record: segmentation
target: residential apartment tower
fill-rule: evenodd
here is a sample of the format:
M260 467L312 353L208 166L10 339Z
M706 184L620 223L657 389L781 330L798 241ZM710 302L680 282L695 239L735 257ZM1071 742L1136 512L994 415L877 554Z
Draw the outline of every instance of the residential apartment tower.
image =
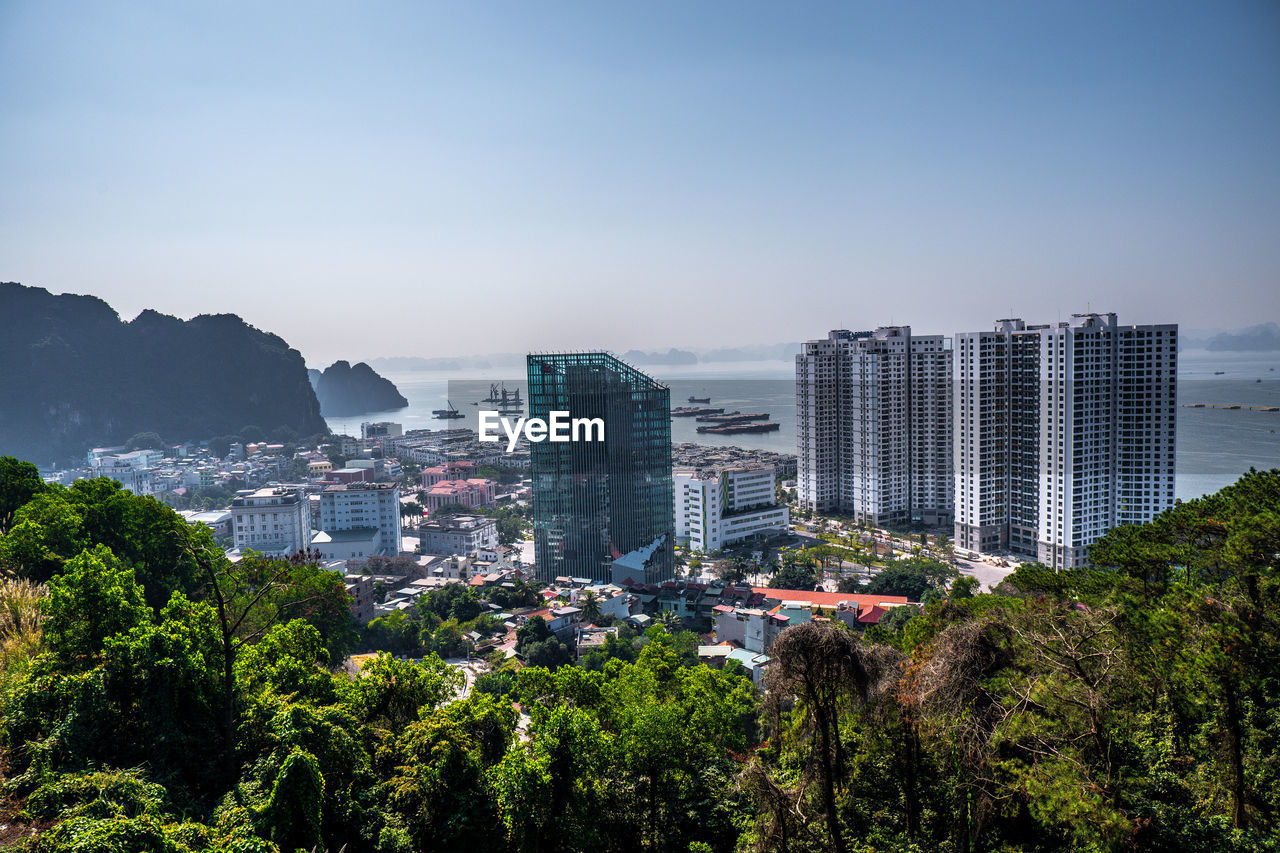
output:
M1014 551L1060 569L1084 564L1088 547L1114 525L1145 522L1173 505L1175 473L1177 325L1119 326L1115 314L1089 313L1053 324L1028 325L1019 319L999 320L991 331L957 334L955 346L955 544L958 549L976 552Z
M796 359L798 498L803 509L846 513L873 525L951 525L953 508L951 380L952 374L951 340L942 336L913 336L909 326L893 326L870 332L831 331L826 340L809 341Z

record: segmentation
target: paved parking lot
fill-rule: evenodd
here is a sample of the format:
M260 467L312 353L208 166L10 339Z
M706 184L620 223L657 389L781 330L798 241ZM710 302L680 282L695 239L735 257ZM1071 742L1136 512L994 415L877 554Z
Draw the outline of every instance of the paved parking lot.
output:
M955 563L963 575L975 577L980 581L982 591L989 591L1015 570L1017 566L1001 567L986 562L957 558Z

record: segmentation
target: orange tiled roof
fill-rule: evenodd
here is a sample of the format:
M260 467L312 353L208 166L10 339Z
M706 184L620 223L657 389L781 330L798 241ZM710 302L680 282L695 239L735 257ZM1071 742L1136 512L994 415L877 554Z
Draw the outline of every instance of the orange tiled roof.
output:
M799 590L776 589L765 587L752 587L753 592L764 594L767 599L779 601L799 601L825 608L835 608L840 602L856 603L860 609L885 604L893 605L910 603L908 598L904 596L819 592Z

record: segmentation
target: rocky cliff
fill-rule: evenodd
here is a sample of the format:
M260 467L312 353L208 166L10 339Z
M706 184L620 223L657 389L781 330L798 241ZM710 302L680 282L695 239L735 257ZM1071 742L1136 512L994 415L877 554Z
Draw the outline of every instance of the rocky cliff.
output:
M167 441L199 440L222 434L234 434L243 426L255 424L270 434L303 436L327 431L301 355L278 336L254 328L233 314L204 315L185 321L147 309L131 322L124 322L106 302L93 296L51 294L45 289L0 282L0 455L13 455L42 464L79 457L92 446L121 443L137 432L154 431Z
M319 400L322 414L327 417L349 416L404 408L410 405L393 383L378 374L367 364L362 362L352 366L346 361L339 360L323 371L309 370L309 377Z

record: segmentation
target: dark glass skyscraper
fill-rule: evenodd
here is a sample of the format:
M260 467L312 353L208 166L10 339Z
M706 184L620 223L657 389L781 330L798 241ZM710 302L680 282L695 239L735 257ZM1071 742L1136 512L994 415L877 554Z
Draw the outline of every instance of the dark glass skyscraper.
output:
M548 418L551 411L565 411L573 418L601 418L605 425L603 441L531 442L536 569L539 577L547 581L559 576L584 577L606 582L613 579L613 560L640 551L644 577L632 579L649 581L670 579L673 569L674 508L672 491L670 389L607 353L529 354L527 362L530 417Z

